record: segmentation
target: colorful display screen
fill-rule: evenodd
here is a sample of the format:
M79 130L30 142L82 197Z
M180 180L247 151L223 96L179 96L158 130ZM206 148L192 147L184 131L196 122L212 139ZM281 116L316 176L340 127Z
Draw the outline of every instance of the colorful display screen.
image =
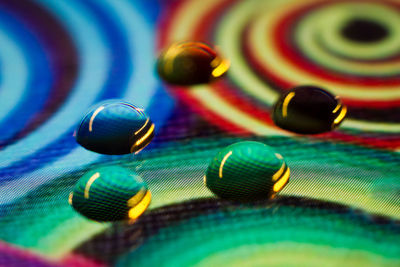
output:
M46 0L26 1L0 0L0 266L319 266L400 266L400 0L337 1L321 0L196 0L178 1ZM271 197L247 201L219 198L203 184L207 168L220 150L239 141L256 141L267 145L281 156L290 170L290 179L282 191ZM125 101L143 109L154 124L154 137L138 154L106 155L87 150L76 142L76 130L87 111L108 98ZM87 172L90 185L82 186L82 194L88 195L89 187L96 184L92 170L110 166L123 168L137 175L138 186L129 188L144 197L143 181L151 194L151 204L138 211L136 220L119 220L115 222L98 222L81 215L68 203L75 185ZM297 134L277 127L273 120L274 105L281 95L300 85L318 86L339 97L348 110L341 125L331 131L315 134ZM198 41L209 45L229 63L227 74L211 82L192 85L174 85L163 81L157 71L157 58L169 45L182 41ZM252 179L256 170L243 164L235 179ZM229 153L220 160L229 167ZM115 199L123 195L114 192Z

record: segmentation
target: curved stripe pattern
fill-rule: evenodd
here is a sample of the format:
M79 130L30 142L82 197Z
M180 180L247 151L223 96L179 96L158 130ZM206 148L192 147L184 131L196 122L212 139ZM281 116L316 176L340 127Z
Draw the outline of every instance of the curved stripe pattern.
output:
M325 135L329 138L344 140L340 135L353 136L353 130L377 133L383 140L400 131L400 123L398 113L400 91L397 86L400 81L395 77L360 76L353 70L350 77L340 74L333 74L321 64L315 67L299 64L291 58L295 52L299 58L305 48L314 53L317 49L310 49L306 42L314 42L314 36L309 36L312 27L318 29L318 33L324 33L313 17L319 12L325 14L332 9L334 14L346 14L346 21L354 17L348 11L359 7L365 14L378 5L377 14L365 16L370 19L382 18L387 12L387 17L380 20L397 29L395 22L399 17L392 10L391 2L379 2L367 4L357 1L348 3L316 0L298 1L284 1L280 0L264 1L225 2L224 0L206 2L199 0L192 0L178 5L171 13L169 22L162 30L161 46L165 46L174 41L193 39L209 40L210 43L216 43L220 49L232 62L228 77L238 86L228 85L223 93L218 93L218 85L206 85L176 94L192 105L195 99L196 110L201 110L209 120L217 125L225 124L222 128L228 129L230 124L244 131L259 135L282 135L289 134L277 128L268 121L262 121L257 113L242 107L252 103L239 95L241 91L250 97L252 101L260 103L268 114L282 91L300 84L313 84L320 85L341 96L349 107L348 118L342 124L337 135ZM375 68L387 62L363 62L354 63L370 69ZM382 146L390 150L397 150L400 145L400 138L395 138L393 144ZM374 113L375 107L380 117L385 116L385 120L372 120L369 115ZM382 50L381 44L365 48L369 53L373 49ZM391 63L391 56L387 63L391 71L395 70L395 66L398 62ZM366 144L370 141L359 135L360 144ZM226 12L214 12L224 3ZM204 29L203 18L209 20L209 25ZM360 110L361 106L369 111L364 116ZM391 47L395 44L389 40L387 45ZM242 99L238 102L232 102L234 98ZM302 25L308 20L313 21L306 25ZM332 76L328 80L326 73ZM327 63L332 61L320 59ZM379 69L385 71L387 66Z
M349 2L335 5L312 13L305 19L300 22L296 31L299 48L307 55L309 59L318 61L317 63L330 69L343 73L348 73L370 77L374 77L393 76L397 74L400 66L400 62L396 61L392 62L384 59L395 56L400 47L397 41L400 36L400 27L396 26L400 24L400 17L397 11L392 8L377 4L359 3L357 4ZM390 37L385 40L374 45L359 44L346 40L339 32L347 21L354 17L349 14L349 10L357 10L359 14L363 19L382 24L390 33ZM361 60L382 60L382 62L377 61L373 64L367 64ZM336 53L329 52L326 48L342 54L340 58ZM392 97L397 97L392 91ZM347 50L343 46L347 43ZM318 44L318 39L323 44Z
M103 11L90 3L90 1L86 1L88 10L89 9L95 14L95 18L98 18L99 26L105 31L105 37L109 44L108 46L110 51L115 55L111 57L110 68L109 72L110 74L104 84L100 95L97 96L97 101L105 99L119 96L121 90L126 90L127 75L131 72L130 62L126 60L128 59L128 49L123 40L123 36L120 32L118 26L113 23ZM49 160L52 160L67 153L75 146L75 142L71 136L72 129L68 129L64 135L63 135L53 143L46 146L28 158L10 166L1 172L8 173L13 169L14 176L10 177L3 177L2 182L9 181L15 179L15 174L22 175L32 170L35 170L48 163ZM29 165L29 169L26 168L26 161L30 161L30 158L43 158L43 160ZM47 153L52 153L53 157L46 157ZM115 74L118 73L118 79L115 79ZM63 149L59 148L59 143L61 145Z
M132 85L128 88L131 89L127 92L127 96L131 99L140 99L142 102L142 104L149 104L149 100L148 100L152 95L154 93L148 93L155 89L154 87L155 81L154 77L145 76L145 78L149 78L147 81L147 79L142 82L142 84L137 85L134 87L132 86L133 80L131 80L130 84ZM76 166L75 167L82 165L80 163L83 165L91 163L94 159L100 157L97 155L91 155L89 158L87 151L83 152L81 148L77 148L76 150L71 152L73 154L72 156L68 155L66 157L66 161L62 159L61 158L61 162L68 162L72 168L72 166ZM44 170L36 170L31 174L27 174L29 175L22 179L27 181L33 179L30 177L46 177L46 181L48 178L48 174L47 175L43 175L43 173L55 173L54 172L54 167L47 166ZM86 63L92 67L87 67L91 69L90 74L94 73L93 72L93 66L96 66L100 64L99 62L93 62L89 63ZM52 164L50 165L55 166L61 166L61 167L61 169L66 167L64 166L66 165L61 164L59 159ZM10 187L14 186L13 183L9 183L9 184L0 190L4 190L6 192ZM140 37L141 38L137 37L137 39L142 39L142 38L147 35L143 35L143 32L136 32L136 34L142 34L140 35L135 35ZM43 183L43 178L41 179L35 179L35 183L39 185ZM86 42L85 41L87 37L87 34L81 34L82 36L82 42ZM2 202L6 203L12 200L10 200L6 198L1 198ZM39 133L35 132L29 136L27 137L32 139L32 135L37 134L39 138ZM143 51L149 50L151 52L146 54L148 55L152 52L148 49L143 49L143 45L141 48L140 46L142 52ZM142 59L143 58L136 59L135 57L134 62L141 63L141 61L137 61ZM98 59L100 54L101 55L100 51L96 52L97 51L92 51L97 53L96 54ZM91 38L90 40L90 44L93 44L95 39ZM41 153L47 153L45 152L51 151L51 147L43 152ZM82 32L82 28L78 23L77 27L78 25L77 31L79 28ZM150 69L145 69L146 73L153 73L148 70ZM112 92L116 90L112 88L109 88L111 89L106 88ZM81 94L83 95L84 93L83 91L88 91L83 89L80 90L82 90ZM142 92L147 91L147 97ZM22 144L26 143L31 144L27 141L24 141ZM0 157L5 154L6 154L4 150L3 154L0 154ZM21 191L20 190L19 194L23 194L25 192ZM71 138L72 137L68 136L64 138L71 139ZM74 109L74 114L78 115L76 111ZM101 77L103 75L96 75L97 77ZM75 101L79 101L77 96L75 100ZM148 88L146 91L141 88ZM87 51L82 51L83 55ZM95 86L92 82L91 87ZM56 167L58 171L60 167ZM146 65L149 68L150 64ZM0 162L4 165L5 162ZM99 46L101 42L99 39ZM82 112L81 112L80 116L84 113ZM54 118L52 118L52 120L57 120ZM128 28L128 30L130 25L125 28ZM144 23L142 23L138 25L142 25ZM111 80L114 77L110 77ZM15 165L11 167L15 168ZM55 172L59 174L61 172ZM103 54L108 54L104 52ZM82 63L83 66L86 65ZM132 78L138 78L136 77L138 76L134 77ZM87 95L86 93L86 99L87 97L88 93ZM17 183L21 182L19 180ZM139 52L137 51L132 51L135 52ZM73 105L71 102L71 106ZM69 159L73 159L72 161ZM13 195L14 199L15 195ZM58 119L56 122L59 121ZM111 85L113 85L112 82ZM71 146L73 146L72 143ZM88 72L89 74L89 69ZM68 111L71 112L73 111Z
M28 80L28 68L26 60L22 51L18 46L16 41L10 38L12 36L3 30L5 27L1 26L0 37L0 42L2 45L0 52L0 70L1 75L0 86L0 99L1 103L0 108L0 124L19 104L25 93L27 80Z
M374 218L362 213L333 204L292 197L293 198L278 198L274 201L237 205L222 201L205 199L182 204L176 207L168 207L152 216L148 215L137 226L139 233L130 232L139 236L138 240L143 240L139 234L150 231L145 224L151 224L157 219L158 225L157 234L149 237L138 249L128 252L117 261L117 266L229 266L258 265L262 266L277 265L289 266L301 263L308 266L320 266L326 264L360 266L392 266L400 264L400 247L397 241L400 236L398 221L387 221L381 218ZM175 218L167 215L169 210L170 215L176 208L186 215Z
M347 146L342 144L333 145L328 142L320 142L298 141L286 138L266 138L258 140L274 147L281 152L293 171L291 181L283 190L282 195L297 195L349 205L371 213L399 219L400 213L399 201L396 194L400 188L394 177L398 159L388 152ZM0 222L0 226L3 230L0 234L0 239L27 247L58 259L82 242L111 226L88 221L78 214L67 204L68 195L78 177L94 166L88 165L84 171L69 172L30 193L26 197L13 201L12 210ZM203 184L204 171L215 153L222 147L241 140L231 139L215 140L215 137L201 140L194 140L184 145L180 143L173 143L154 150L138 154L135 161L129 156L103 162L99 165L117 164L136 171L145 179L153 196L150 210L191 199L212 196ZM18 235L13 230L16 226L14 222L18 222ZM53 170L62 173L62 168Z
M66 148L70 150L75 146L72 137L72 129L85 111L88 106L92 105L98 96L102 91L103 85L106 81L102 80L103 77L107 77L106 72L108 70L102 67L107 65L105 60L108 55L102 38L100 35L97 40L97 45L103 48L103 51L95 49L95 45L82 51L82 53L93 53L89 58L92 62L81 61L81 74L84 78L86 72L89 79L84 80L84 83L79 84L79 79L77 86L67 101L55 115L43 125L25 138L21 139L15 144L7 147L0 155L0 167L9 167L1 170L6 173L11 169L17 170L24 166L29 159L24 159L25 157L36 158L40 157L45 159L37 164L43 164L48 160L56 160L45 156L49 153L56 153L65 152L61 150L57 150L57 144L63 144L67 139L71 145ZM92 34L95 36L96 32L91 33L87 25L88 33L81 32L81 42L86 44L89 43L86 38ZM32 170L41 166L36 164L29 164L31 169L24 172ZM20 178L13 176L5 179L3 178L3 182ZM83 24L77 24L76 27L83 27L75 29L77 31L85 29ZM101 54L106 58L101 62ZM96 81L100 87L96 89ZM96 69L102 72L96 73ZM95 43L95 37L92 42ZM92 87L92 90L86 89ZM90 97L92 92L92 100Z
M57 14L65 21L71 24L65 25L74 37L79 50L80 58L80 73L74 89L70 96L64 104L53 117L28 136L20 140L16 143L5 148L0 155L0 167L3 168L28 156L34 151L36 151L54 141L67 130L74 126L89 106L93 104L104 83L109 65L109 61L106 47L101 36L93 29L93 25L90 20L92 15L88 13L84 13L85 9L79 9L73 1L67 5L57 1L46 1L46 6L56 9ZM74 12L74 8L80 10L80 13Z
M80 60L80 70L78 79L68 99L54 115L44 124L14 145L9 147L0 154L3 175L15 171L16 162L22 166L31 159L44 158L39 164L29 163L30 168L0 187L0 203L4 208L27 199L32 199L31 205L43 205L43 200L30 195L47 188L53 188L53 184L66 179L71 182L77 179L76 175L71 176L67 174L88 168L96 162L109 160L113 157L102 156L75 145L71 130L78 122L87 107L104 98L117 97L142 106L150 115L153 113L159 115L152 119L158 129L168 117L172 103L156 79L153 72L154 52L152 27L132 4L126 2L102 1L72 1L67 4L59 1L43 1L39 2L50 12L57 15L69 32L77 46ZM60 258L82 241L107 228L110 224L97 224L86 220L72 210L66 201L68 192L61 185L57 187L64 190L56 196L59 203L58 209L51 209L39 216L40 212L35 214L35 219L28 217L34 215L29 212L22 217L29 218L31 227L27 227L14 237L12 242L27 247L31 247L54 258ZM10 240L11 236L7 236L8 231L4 231L1 239ZM2 216L20 216L12 211L11 214L6 213ZM43 131L49 131L46 135L49 139L43 140ZM20 150L22 146L28 147L23 154ZM51 153L50 159L46 162L46 153ZM114 41L115 45L107 44L108 39ZM10 155L16 151L12 158L6 159L6 155ZM131 62L140 68L132 68ZM101 19L101 24L93 23ZM122 64L118 57L127 63ZM11 190L17 186L19 190ZM157 114L162 110L162 115Z
M0 8L0 15L2 18L2 25L10 38L14 39L17 45L21 49L25 59L25 63L28 67L28 75L27 80L24 84L26 94L21 94L18 105L13 108L12 112L7 115L0 124L1 131L0 136L0 146L7 145L10 139L23 128L32 115L39 111L43 106L45 101L45 97L49 92L52 81L52 77L48 59L39 39L31 29L12 14L7 11ZM11 78L24 80L24 74L21 77L15 76L20 73L18 71L12 75ZM3 90L14 90L14 88L3 88ZM21 70L24 71L24 66L21 64ZM17 87L16 90L22 90ZM10 62L14 62L12 58ZM8 64L6 61L4 64ZM2 99L4 102L6 99Z
M5 44L0 53L0 95L12 100L1 108L8 114L0 118L0 128L4 129L6 121L21 117L20 125L10 124L9 139L0 139L0 200L0 239L39 254L57 264L102 264L102 260L117 261L121 264L172 265L195 263L206 265L229 263L242 265L242 257L251 255L254 263L310 263L310 259L320 266L321 260L353 264L373 263L383 265L399 265L398 222L400 214L398 170L399 154L394 153L400 145L398 117L374 121L367 115L351 115L340 131L312 137L293 136L274 126L269 114L277 97L305 74L353 90L345 99L350 111L367 109L370 115L378 109L382 117L399 107L397 99L399 79L393 76L398 59L395 54L397 44L389 40L351 53L351 41L338 34L341 24L352 16L343 12L344 8L357 3L314 0L267 0L263 1L199 0L179 1L164 11L169 18L157 25L158 10L142 10L150 2L99 0L39 0L20 3L4 0L0 8L0 42ZM244 133L251 134L251 138L273 146L284 156L292 173L290 182L275 201L251 206L230 204L210 198L212 194L203 184L204 172L214 154L224 146L243 140ZM153 197L149 210L134 225L98 223L83 218L68 205L68 195L77 179L89 169L115 163L135 171L146 180ZM71 133L87 109L97 102L107 98L119 98L145 108L161 135L138 155L103 156L86 150L76 144ZM155 46L162 47L183 39L205 40L215 44L232 62L230 74L222 81L193 88L171 88L168 92L154 75ZM332 18L331 28L321 34L318 27L313 28L313 38L323 51L353 65L373 61L388 68L377 76L360 69L346 76L316 54L300 43L305 27L330 8L342 14L343 19ZM52 110L48 105L61 89L55 85L69 71L56 63L64 60L53 55L62 54L62 46L49 46L46 28L65 30L78 60L74 65L77 76L70 77L63 96ZM46 27L25 14L24 5L34 6L58 22ZM378 12L389 15L382 24L396 28L397 16L394 11L400 0L371 1L376 7L393 3L392 12L385 7ZM176 96L196 112L182 115L178 109L167 128L161 128L170 115L174 102L170 95ZM202 117L228 131L231 136L204 136ZM182 128L197 138L171 141ZM0 257L19 257L19 252L0 248ZM380 100L366 100L370 91L377 95L379 84L383 84ZM280 64L290 65L293 75L286 69L277 70L273 60ZM41 96L35 105L20 108L35 99L33 93ZM8 77L13 70L21 78L13 81ZM366 51L372 50L380 52L369 58ZM154 35L155 25L160 28L159 39ZM53 56L46 58L51 47ZM371 15L370 19L379 20L378 16ZM332 75L337 75L338 80L332 81ZM32 62L33 57L40 57L37 62ZM152 257L154 250L158 251L157 257ZM306 197L314 200L304 203Z
M58 22L59 21L44 9L30 1L25 1L23 5L17 2L8 0L2 1L2 7L10 13L34 35L44 52L49 65L51 80L51 86L48 94L44 95L44 103L37 112L29 113L29 106L20 109L30 115L30 119L24 122L24 127L15 134L10 141L12 142L25 136L34 130L48 119L60 106L65 100L68 95L69 90L72 86L76 78L77 70L78 66L75 46L62 25ZM41 84L39 84L29 90L29 92L40 93L40 89ZM29 47L29 43L23 43L22 46ZM34 70L37 71L42 71L47 74L46 70ZM11 123L7 128L13 128Z

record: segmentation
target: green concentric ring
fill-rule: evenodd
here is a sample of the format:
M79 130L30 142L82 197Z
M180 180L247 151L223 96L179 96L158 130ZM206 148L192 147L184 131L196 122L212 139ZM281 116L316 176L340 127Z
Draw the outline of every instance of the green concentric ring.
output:
M284 196L298 196L343 204L373 214L378 214L398 220L400 219L400 203L399 197L400 187L398 162L400 161L400 154L382 150L378 150L326 141L310 140L305 138L269 137L267 138L251 138L271 146L283 156L291 168L291 180L279 195ZM92 238L112 225L108 223L97 223L80 216L68 203L68 196L82 172L68 174L64 177L45 186L14 203L14 208L4 215L0 225L0 239L54 258L63 256L83 242ZM212 193L203 185L203 177L210 161L221 148L236 142L246 140L241 138L219 138L212 137L181 142L171 142L166 146L139 153L133 161L131 155L110 159L106 162L111 165L117 164L137 172L145 180L153 196L148 212L161 207L199 198L211 197ZM93 168L102 166L90 166Z
M363 3L341 3L319 9L309 14L299 22L295 32L295 41L300 50L308 57L312 60L325 67L336 71L371 77L391 76L399 74L400 62L383 62L378 65L372 64L367 60L379 60L394 56L399 55L400 45L398 41L400 38L400 14L384 5ZM374 21L384 26L389 32L388 37L380 42L362 44L346 39L341 33L342 27L351 20L361 18ZM357 60L364 60L367 62L355 61Z
M291 266L301 264L305 266L372 266L394 266L400 264L400 228L389 221L385 222L386 226L376 222L374 218L366 216L361 213L332 204L317 202L300 198L280 198L268 203L255 203L239 206L228 203L219 203L215 209L178 222L161 229L153 236L144 242L141 247L121 257L116 266L271 266ZM189 203L180 206L180 212L192 213L186 209L195 209L196 203Z
M341 56L357 60L380 60L397 55L400 50L400 14L392 9L381 5L364 3L362 4L348 4L349 8L341 8L341 6L335 6L334 10L330 11L326 10L323 12L326 16L324 21L321 21L320 28L320 39L323 45L333 52ZM378 42L369 43L365 44L352 41L344 37L341 31L346 24L353 19L365 19L376 23L383 26L388 32L388 36L384 39ZM336 12L334 15L330 12Z
M242 33L248 28L250 37L246 41L263 66L289 83L302 84L324 84L336 94L344 98L359 99L363 101L392 100L398 97L399 91L393 87L374 87L368 88L368 94L364 90L364 86L355 86L337 82L327 81L317 76L310 75L304 70L290 64L278 51L274 50L273 42L270 41L273 24L282 17L280 13L285 7L294 9L303 6L300 2L275 0L267 1L254 1L249 0L238 3L225 14L217 26L215 32L216 43L231 61L231 67L227 76L245 92L267 106L272 106L276 101L279 95L271 85L262 80L249 64L243 51ZM399 132L399 125L395 123L375 122L350 118L343 122L341 128L378 132ZM307 38L304 38L304 47L314 53L313 48L327 54L328 58L313 56L313 60L321 60L330 64L329 58L333 57L336 61L341 61L344 66L336 67L338 71L349 73L355 70L351 65L357 62L353 61L348 61L325 51L321 46L314 41L314 30L309 30ZM377 70L371 64L357 63L367 70L362 70L365 75L369 75L368 72L372 72L371 76L378 75L371 70ZM382 69L385 76L396 72L400 67L395 70L393 66L388 65L388 70ZM299 27L313 15L307 14L302 19L298 26ZM298 41L300 29L295 28L293 38ZM316 21L311 20L309 27L314 28ZM259 134L256 130L252 132Z

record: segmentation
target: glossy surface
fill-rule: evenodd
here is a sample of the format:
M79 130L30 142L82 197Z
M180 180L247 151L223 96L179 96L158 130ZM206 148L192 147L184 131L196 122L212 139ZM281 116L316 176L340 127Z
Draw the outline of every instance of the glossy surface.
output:
M168 83L179 85L191 85L211 82L215 79L220 77L225 74L229 67L229 62L218 55L212 48L205 44L200 42L183 42L179 43L173 44L160 55L157 64L157 70L160 77Z
M222 198L243 200L265 198L271 197L282 189L286 185L289 180L290 171L285 162L280 154L274 152L272 148L262 143L250 141L242 141L229 146L219 151L210 164L204 178L206 186L215 194Z
M69 201L73 208L81 214L90 219L97 221L114 221L130 219L135 219L141 215L146 209L150 202L151 198L150 191L147 190L147 186L140 176L130 170L120 167L115 166L111 167L104 167L97 169L88 172L79 179L75 186L74 191L70 194Z
M1 266L36 266L37 260L56 266L103 266L120 264L124 266L265 266L400 266L400 77L400 0L321 1L271 0L227 1L223 0L147 1L140 0L28 1L3 0L0 9L0 114L2 126L0 132L0 214ZM283 156L291 171L290 183L274 198L243 204L218 198L203 184L203 177L212 158L225 146L244 140L254 140L271 146ZM68 196L81 176L94 168L116 164L137 172L147 183L153 197L150 205L133 226L125 222L101 223L84 218L68 204ZM89 151L78 145L72 133L91 106L110 98L124 99L143 108L156 126L156 137L139 155L107 156ZM271 125L272 108L281 94L291 87L305 84L321 86L340 96L348 108L348 116L338 129L326 134L297 136ZM175 88L163 82L156 72L157 53L177 40L200 40L215 45L232 63L227 75L213 83ZM382 26L388 34L371 29L374 24Z
M77 130L75 135L77 142L85 148L92 151L103 154L120 154L137 153L150 143L154 135L154 125L142 109L138 108L131 104L113 100L102 103L91 109L82 120Z
M275 105L273 115L273 119L276 125L286 130L301 134L316 134L326 132L334 129L342 122L346 115L348 109L341 102L339 98L320 88L312 86L300 86L294 88L282 96Z

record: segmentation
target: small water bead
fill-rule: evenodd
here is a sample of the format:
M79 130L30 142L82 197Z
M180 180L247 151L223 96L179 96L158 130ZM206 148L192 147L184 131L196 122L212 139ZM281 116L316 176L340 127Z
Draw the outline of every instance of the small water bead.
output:
M193 85L197 84L208 83L224 75L229 68L229 62L218 55L216 51L206 44L199 42L180 42L172 45L168 48L159 56L157 64L157 70L160 77L167 82L176 85Z
M300 86L294 88L283 95L280 98L275 105L273 113L273 119L276 125L286 130L301 134L316 134L330 131L338 127L345 117L347 112L346 106L341 102L340 98L333 95L324 89L313 86Z
M278 192L282 190L289 180L290 171L283 158L280 154L276 153L272 148L262 143L250 141L242 141L234 144L220 150L211 162L204 177L204 183L213 193L222 198L240 200L259 199L272 197Z
M79 179L70 195L69 202L76 211L88 218L97 221L106 221L133 220L139 217L146 209L150 203L151 199L151 194L147 187L146 183L136 173L124 168L116 166L104 167L89 171Z
M83 118L76 131L75 138L80 145L87 149L97 153L118 155L121 154L136 153L148 145L154 136L154 125L150 119L143 110L129 103L113 100L101 103L90 110Z

